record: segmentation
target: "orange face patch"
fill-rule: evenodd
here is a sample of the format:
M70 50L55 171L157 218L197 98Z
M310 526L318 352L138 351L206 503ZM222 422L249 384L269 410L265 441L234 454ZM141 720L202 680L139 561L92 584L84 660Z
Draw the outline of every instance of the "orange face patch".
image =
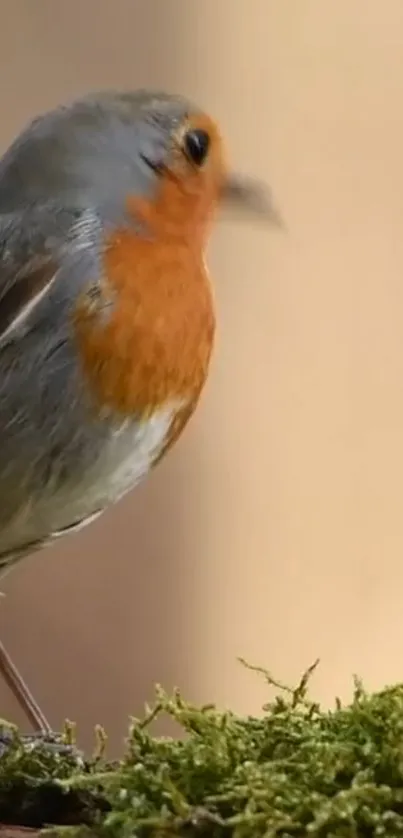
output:
M75 311L75 330L84 370L99 405L120 416L148 416L168 402L182 402L166 445L172 443L193 411L207 376L215 329L215 315L211 289L203 254L210 224L219 196L224 167L220 143L217 139L207 166L201 171L195 170L180 154L180 137L176 153L174 144L171 165L159 176L156 200L147 202L134 197L128 197L126 209L138 219L143 220L150 231L150 237L142 237L127 229L116 231L106 243L104 262L106 286L114 301L107 318L99 317L85 294L80 300Z
M210 285L201 252L197 252L184 241L145 240L125 230L112 236L108 243L105 258L105 272L114 294L114 304L109 317L103 322L83 297L76 309L75 326L80 353L86 374L100 405L122 415L149 415L156 408L171 400L197 398L206 378L213 342L215 326L214 309Z

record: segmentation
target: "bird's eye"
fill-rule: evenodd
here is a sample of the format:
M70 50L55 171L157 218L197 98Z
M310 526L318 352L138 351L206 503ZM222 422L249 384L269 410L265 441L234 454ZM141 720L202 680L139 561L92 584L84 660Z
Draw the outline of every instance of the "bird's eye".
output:
M210 138L207 132L202 129L192 129L186 133L183 140L184 150L189 160L198 167L202 166L207 156L210 145Z

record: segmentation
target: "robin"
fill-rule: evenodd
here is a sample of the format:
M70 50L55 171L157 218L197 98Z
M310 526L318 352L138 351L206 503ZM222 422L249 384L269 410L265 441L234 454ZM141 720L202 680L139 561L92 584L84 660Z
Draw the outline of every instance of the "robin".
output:
M204 254L214 214L220 203L239 204L279 222L270 197L257 182L230 173L218 125L205 113L182 97L156 92L103 92L81 98L35 119L11 146L0 161L0 567L4 571L18 559L91 522L139 482L174 443L194 411L208 373L215 333L214 303Z
M139 482L174 443L196 407L208 373L215 332L214 305L204 253L214 215L220 204L237 205L282 224L268 192L258 182L230 173L219 128L208 115L182 97L156 92L101 92L62 106L32 121L0 160L0 571L3 575L17 560L92 521ZM49 724L4 647L0 644L0 669L35 728L54 742Z

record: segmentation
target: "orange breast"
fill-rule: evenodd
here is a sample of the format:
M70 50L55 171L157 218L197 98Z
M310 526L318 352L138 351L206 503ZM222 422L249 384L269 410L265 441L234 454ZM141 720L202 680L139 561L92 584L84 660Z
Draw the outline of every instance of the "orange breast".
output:
M76 308L75 325L82 360L87 377L99 404L122 416L149 416L157 408L173 400L187 400L186 407L179 413L169 441L176 437L194 408L206 378L212 349L215 327L214 309L210 284L204 264L201 246L196 247L186 237L142 238L126 229L111 236L106 249L104 294L110 297L111 305L104 318L92 303L90 295L84 295Z

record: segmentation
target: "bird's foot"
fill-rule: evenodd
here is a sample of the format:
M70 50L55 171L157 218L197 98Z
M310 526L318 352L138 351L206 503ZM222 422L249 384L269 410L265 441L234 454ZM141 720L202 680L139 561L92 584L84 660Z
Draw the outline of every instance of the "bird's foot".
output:
M4 724L2 727L0 722L0 758L6 755L10 749L21 748L27 753L31 753L37 750L50 755L70 758L79 767L84 766L84 755L76 746L65 733L57 733L52 731L36 732L29 734L21 734L11 725Z

